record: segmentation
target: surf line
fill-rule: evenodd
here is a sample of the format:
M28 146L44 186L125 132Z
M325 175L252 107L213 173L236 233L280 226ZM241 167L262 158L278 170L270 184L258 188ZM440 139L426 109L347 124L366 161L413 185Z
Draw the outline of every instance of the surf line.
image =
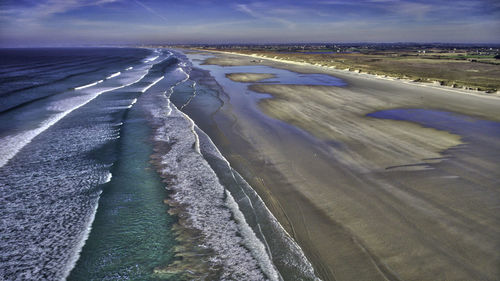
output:
M230 191L225 187L226 199L226 205L230 210L233 215L241 234L242 234L244 244L256 260L262 270L270 280L284 280L272 261L272 255L268 245L268 243L262 231L259 223L257 223L259 233L265 239L262 241L257 237L255 232L249 225L238 204ZM207 142L209 147L215 151L208 153L211 155L224 162L230 172L234 182L237 182L232 168L226 158L222 155L217 147L206 133L197 126L189 116L184 116L194 124L194 133L199 144L200 143ZM245 197L248 201L255 216L256 216L252 201L246 193L246 192L242 190ZM204 157L204 152L198 152Z
M121 72L117 72L107 77L106 80L109 79L113 78L114 77L118 76L122 73Z
M79 90L87 88L98 84L104 82L104 80L101 80L94 82L90 84L84 85L79 87L75 87L74 90Z
M148 63L149 62L155 61L159 56L155 56L155 57L144 60L144 62Z
M142 90L141 92L144 93L149 89L160 81L165 77L163 76L159 78L149 85Z

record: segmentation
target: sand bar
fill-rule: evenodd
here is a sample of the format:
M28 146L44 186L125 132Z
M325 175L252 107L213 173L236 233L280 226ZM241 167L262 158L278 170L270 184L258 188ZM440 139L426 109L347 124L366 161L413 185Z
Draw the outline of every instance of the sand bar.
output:
M326 73L341 78L348 84L344 87L329 87L323 86L251 84L248 88L254 92L270 93L274 98L259 100L258 109L264 117L257 112L253 115L238 111L234 94L223 82L222 87L232 99L219 113L217 124L220 136L211 135L230 162L256 189L282 224L302 247L322 279L331 280L495 280L500 273L500 192L498 188L500 176L500 143L496 135L478 136L462 135L409 122L366 117L366 114L380 110L398 108L421 108L458 113L488 120L499 121L500 101L497 97L463 91L390 80L319 67L264 60L260 64L305 73ZM254 65L247 56L219 55L207 63L226 65Z
M226 75L226 77L236 82L241 82L245 83L252 82L259 82L266 79L274 78L275 76L274 74L256 73L231 73Z

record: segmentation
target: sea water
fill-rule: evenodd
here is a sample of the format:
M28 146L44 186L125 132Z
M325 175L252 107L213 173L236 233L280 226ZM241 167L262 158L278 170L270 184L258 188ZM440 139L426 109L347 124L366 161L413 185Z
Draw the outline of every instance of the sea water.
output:
M196 81L189 76L192 68L188 59L180 53L162 49L112 48L67 49L7 49L1 51L0 91L0 207L2 218L0 229L0 277L5 280L180 280L195 276L215 276L219 279L250 280L315 279L314 271L299 247L284 231L253 190L231 167L208 137L183 110L195 99L216 106L217 98L196 97ZM183 262L188 255L182 233L196 233L196 240L189 240L198 249L204 249L203 256L191 255L200 266ZM289 262L277 266L278 256Z

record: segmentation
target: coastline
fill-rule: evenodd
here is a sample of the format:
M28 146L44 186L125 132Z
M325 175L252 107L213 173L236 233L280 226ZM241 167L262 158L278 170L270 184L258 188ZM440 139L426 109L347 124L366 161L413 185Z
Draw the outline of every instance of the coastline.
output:
M92 229L74 271L79 279L125 272L155 278L179 279L206 278L293 280L379 280L420 279L496 280L500 273L500 213L495 212L500 205L500 122L500 99L480 94L458 94L435 87L426 87L309 65L299 65L217 53L212 65L201 63L207 55L193 55L191 62L182 54L157 49L154 58L138 59L137 64L109 65L117 69L99 74L109 78L68 86L71 97L76 89L104 94L74 110L34 139L1 169L16 205L6 204L9 219L33 209L33 224L24 224L22 229L43 227L49 240L40 241L17 233L9 230L7 238L16 243L5 243L7 256L27 245L53 245L50 250L64 250L63 238L79 232L78 223L62 223L51 214L67 214L73 221L85 213L93 220ZM44 262L10 259L14 263L4 264L8 277L58 274L64 255L39 255L35 252L22 257L43 258ZM46 100L37 100L19 115L43 108L50 111L63 104L69 108L82 101L56 96ZM5 114L4 120L30 124L31 119L14 119ZM98 213L91 214L93 201L99 204ZM56 185L59 193L43 188ZM26 192L26 186L36 187L36 192ZM38 223L53 220L53 225Z
M404 121L378 120L382 129L400 125L398 132L409 132L415 136L425 132L422 142L433 139L437 142L451 136L454 140L443 147L423 148L423 152L437 153L431 156L417 155L416 160L426 157L423 165L413 165L414 169L407 169L405 164L398 163L395 170L386 163L374 169L368 160L363 167L355 166L371 154L361 151L360 158L348 158L334 152L344 149L345 140L320 138L305 126L301 126L272 114L280 112L274 109L265 113L271 115L260 125L244 116L238 116L231 127L225 129L222 122L217 123L226 140L212 137L230 163L256 190L279 221L300 245L321 277L326 280L384 280L440 278L489 278L492 268L499 257L490 251L483 252L486 244L495 245L499 241L485 233L483 245L476 249L478 241L471 238L479 234L464 222L468 222L476 228L497 233L500 226L492 219L487 226L482 220L490 210L476 210L473 206L489 204L483 196L470 199L470 183L479 181L479 174L460 175L459 165L472 164L465 158L474 156L478 145L468 143L469 139L465 137L465 145L456 142L456 135ZM384 79L369 79L346 72L308 65L286 64L280 62L263 60L258 64L303 73L336 73L349 84L344 87L313 87L288 85L282 93L295 89L312 96L313 91L336 93L340 99L353 94L362 96L372 95L381 101L378 105L366 100L371 106L355 113L359 121L369 125L374 119L364 115L379 110L402 107L417 108L430 103L429 109L444 110L499 121L497 115L500 99L480 94L457 94L430 87L413 87L416 83L401 83ZM480 188L491 196L497 192L491 189L496 175L494 157L485 156L489 164L485 167L487 180ZM224 53L219 55L232 63L223 65L254 65L243 56ZM274 96L262 102L291 102L268 90L261 91ZM468 258L453 250L453 245L458 245L471 251ZM408 144L400 147L412 150L412 137L407 138ZM439 185L453 185L452 191L439 189ZM348 151L364 147L356 143ZM426 253L428 259L411 253ZM228 105L227 115L236 114ZM398 133L383 132L400 139ZM489 256L489 261L479 258L482 254ZM414 264L426 269L417 272ZM456 233L451 229L461 229L464 233ZM349 121L348 117L337 122L344 123ZM255 126L267 126L273 129L259 128Z
M344 69L337 68L333 66L329 66L289 60L278 59L273 57L261 56L254 54L243 54L234 52L230 52L213 50L194 49L201 52L226 54L249 57L264 60L274 61L275 62L300 66L315 67L324 70L332 71L340 73L363 76L376 79L380 79L390 81L398 81L412 85L416 85L424 87L430 87L445 90L452 92L464 94L475 95L483 97L493 98L497 99L500 98L500 92L488 93L484 91L470 89L456 88L449 86L439 84L439 81L422 82L418 81L385 75L369 74L371 73L363 72L358 69L352 69L348 68Z

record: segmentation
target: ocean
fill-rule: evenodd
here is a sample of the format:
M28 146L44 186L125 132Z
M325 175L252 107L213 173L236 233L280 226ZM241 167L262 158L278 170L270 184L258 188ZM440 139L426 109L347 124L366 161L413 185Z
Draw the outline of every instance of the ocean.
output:
M300 248L272 215L256 192L228 162L211 140L209 128L203 121L221 107L220 93L213 89L202 86L194 72L198 71L184 54L179 50L135 48L49 48L45 49L0 49L0 209L2 216L0 228L0 276L3 280L317 280L311 265Z

